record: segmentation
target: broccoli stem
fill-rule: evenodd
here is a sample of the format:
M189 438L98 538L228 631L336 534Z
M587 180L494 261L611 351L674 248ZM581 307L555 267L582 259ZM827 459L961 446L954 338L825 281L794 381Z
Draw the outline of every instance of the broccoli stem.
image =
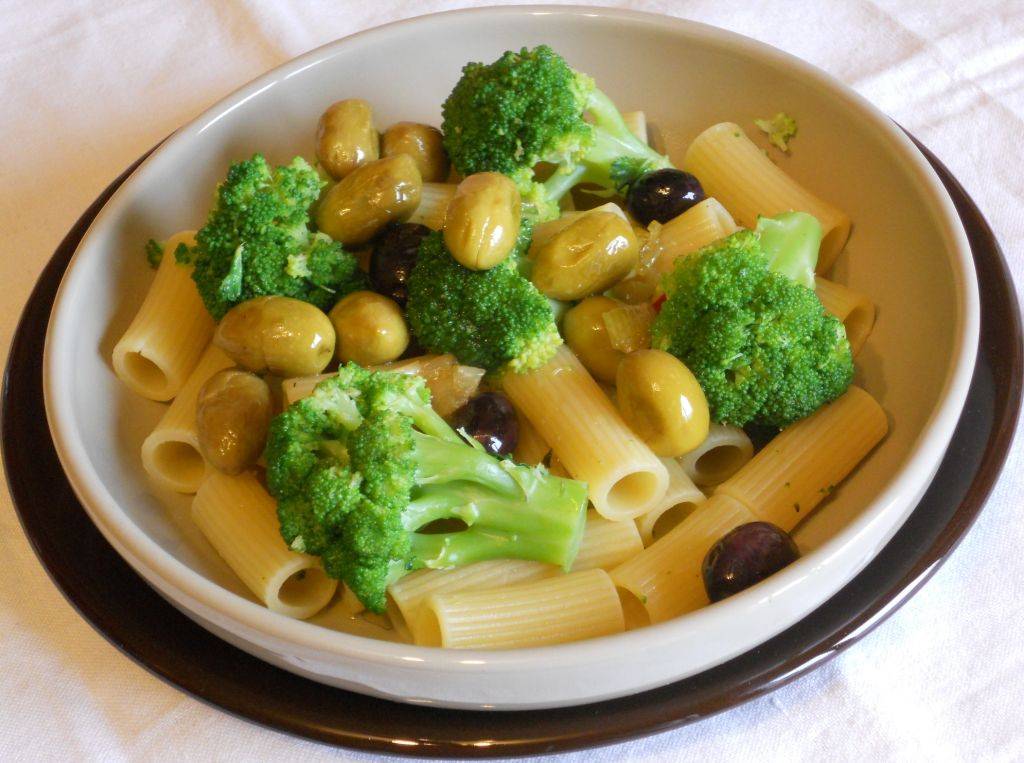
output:
M625 123L618 109L607 95L595 87L588 100L587 109L593 119L594 141L580 162L588 167L582 182L593 182L608 188L616 188L618 184L611 174L612 164L626 159L642 169L638 174L672 166L668 158L655 151L631 132Z
M807 213L795 211L782 213L771 217L759 217L756 228L761 248L767 256L771 269L810 289L815 288L815 272L822 235L822 229L818 219Z
M415 449L414 458L416 465L416 482L421 485L459 481L469 481L481 484L507 497L512 497L521 494L521 490L502 462L490 456L474 441L464 441L460 438L455 441L445 440L413 430L412 435ZM419 529L421 522L411 529Z
M586 497L586 487L578 483L546 476L545 480L537 482L532 492L515 497L505 496L471 483L455 482L427 487L408 507L403 517L409 529L422 527L437 519L456 518L466 522L468 530L434 534L412 533L412 554L415 565L436 568L465 565L478 561L501 558L527 559L556 565L568 570L576 556L587 513L579 510Z
M643 173L672 166L668 158L658 153L630 131L617 108L607 95L595 88L588 101L587 110L593 119L592 130L593 142L577 164L563 167L551 175L543 184L546 198L555 204L578 183L595 183L611 194L623 183L612 175L613 163L625 162L635 168L637 176Z

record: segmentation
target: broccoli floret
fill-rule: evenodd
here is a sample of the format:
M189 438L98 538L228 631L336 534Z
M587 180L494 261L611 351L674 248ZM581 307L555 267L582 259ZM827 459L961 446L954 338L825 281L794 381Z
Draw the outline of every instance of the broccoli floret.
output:
M151 268L156 269L160 264L162 260L164 252L164 243L149 238L144 247L144 253L147 261Z
M754 124L768 136L770 142L783 152L789 152L789 142L797 135L798 127L796 120L784 112L779 112L769 119L753 119Z
M852 381L853 367L850 346L842 323L825 312L814 291L771 269L757 232L741 231L677 261L676 269L664 280L667 297L652 328L653 346L668 351L682 360L697 377L707 398L713 421L741 426L749 423L782 427L800 419L842 394Z
M326 573L345 582L370 610L384 610L386 586L410 571L421 567L444 568L497 558L529 559L569 568L577 554L585 521L587 490L583 483L550 475L543 467L530 467L491 457L477 442L453 431L431 408L429 391L421 377L390 372L373 372L351 363L317 386L311 396L295 403L272 421L266 451L268 489L277 500L281 534L293 550L321 556ZM439 519L461 519L467 529L441 533L417 532Z
M645 172L671 166L667 158L654 151L630 132L612 101L596 87L591 77L571 69L562 57L545 44L531 50L509 51L492 64L470 63L463 68L463 75L443 105L444 144L456 168L463 175L486 171L502 172L516 181L527 209L540 220L558 217L558 200L577 183L592 183L610 192L623 189ZM542 162L555 165L554 173L543 183L536 180L533 168Z
M365 287L366 280L354 257L326 235L313 232L310 227L310 207L317 199L324 182L306 161L298 157L287 166L272 169L263 156L257 154L251 159L233 164L218 189L215 203L206 223L196 235L197 244L191 252L194 265L193 278L208 310L218 320L236 303L261 295L280 295L301 299L326 310L349 292Z
M549 302L532 283L520 274L512 258L498 266L485 271L473 271L456 262L445 246L441 233L433 233L424 238L420 246L417 263L408 280L407 319L417 340L432 353L453 353L461 363L493 371L504 369L519 372L537 368L549 360L561 342Z

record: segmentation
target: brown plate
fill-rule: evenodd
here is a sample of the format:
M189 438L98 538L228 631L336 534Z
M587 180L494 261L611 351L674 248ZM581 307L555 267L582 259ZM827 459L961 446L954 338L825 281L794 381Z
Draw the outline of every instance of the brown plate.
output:
M111 184L74 225L43 272L24 311L12 347L4 378L2 436L9 486L26 533L50 577L82 615L115 646L160 677L200 699L236 715L292 734L347 747L409 755L476 757L535 754L606 744L687 724L776 689L817 666L862 637L915 593L949 555L977 517L1000 471L1015 429L1021 398L1023 350L1020 317L1008 271L991 229L964 190L935 157L921 147L953 198L969 237L980 283L982 318L977 366L965 408L942 466L924 498L891 542L851 583L801 622L753 650L718 667L664 687L625 698L570 708L538 711L479 712L404 705L324 686L268 665L209 634L160 598L113 550L90 521L65 479L47 428L43 402L41 352L48 318L60 279L87 226L134 166Z

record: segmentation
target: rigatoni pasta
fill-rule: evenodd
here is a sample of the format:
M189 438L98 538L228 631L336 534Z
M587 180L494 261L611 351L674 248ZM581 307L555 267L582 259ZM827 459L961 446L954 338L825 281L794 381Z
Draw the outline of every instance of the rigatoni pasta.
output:
M624 631L623 613L615 587L606 571L594 569L496 589L433 595L427 600L423 644L449 648L504 649L534 647L580 640Z
M502 588L513 584L541 579L558 574L558 570L552 566L526 560L493 560L478 562L467 566L444 569L422 569L404 576L388 588L389 614L393 623L407 630L417 644L426 643L425 627L422 618L424 605L432 595L486 589Z
M144 301L125 333L114 347L112 361L115 373L129 388L148 399L166 401L178 394L212 336L214 325L213 320L205 309L191 278L192 266L177 263L174 253L179 245L194 246L194 231L184 231L169 237L164 246L165 253Z
M537 370L520 374L506 374L502 380L502 387L516 406L531 422L573 476L588 483L591 503L606 518L621 520L636 517L655 507L663 498L668 485L668 474L663 464L625 424L612 403L571 351L562 345L548 364Z
M729 496L743 503L761 520L773 523L788 532L810 513L864 458L888 431L888 417L871 395L854 385L842 396L810 416L786 428L731 478L717 488L716 495Z
M325 574L318 559L289 549L280 535L276 513L276 502L252 475L230 476L211 471L193 500L191 513L193 520L217 552L259 600L274 612L301 619L310 617L322 609L334 596L338 583Z
M806 212L816 217L822 226L823 236L817 266L817 273L828 273L845 244L850 232L850 219L845 213L811 193L771 161L747 136L740 126L730 121L710 126L691 143L684 158L684 169L698 176L707 194L719 200L741 226L754 229L759 215L770 216L790 210Z
M197 426L197 400L200 390L207 380L216 373L232 366L233 362L225 353L213 344L209 344L181 390L154 429L143 442L141 450L142 463L148 475L163 488L182 493L195 493L206 475L208 468L200 450Z
M741 428L711 422L708 435L698 447L679 458L679 463L696 485L703 487L712 487L723 482L737 472L753 455L753 445L748 435Z
M706 198L677 217L662 225L652 223L650 236L644 246L644 261L655 276L662 276L673 269L676 260L737 231L737 226L729 212L716 198Z

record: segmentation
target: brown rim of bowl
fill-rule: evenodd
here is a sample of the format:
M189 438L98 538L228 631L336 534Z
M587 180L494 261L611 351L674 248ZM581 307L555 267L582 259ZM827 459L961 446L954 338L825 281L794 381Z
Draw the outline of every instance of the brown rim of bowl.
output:
M919 590L959 543L979 513L1001 469L1015 432L1024 378L1020 315L1010 277L993 232L963 188L930 152L918 143L953 198L971 243L981 287L982 321L977 367L966 406L943 465L918 508L885 549L851 583L811 615L754 650L701 674L654 690L606 702L554 710L485 713L400 704L327 687L270 666L214 637L173 608L143 582L103 539L78 503L58 463L43 414L41 348L52 300L68 262L92 219L142 158L113 182L76 222L44 270L24 310L12 344L3 384L2 437L8 482L22 525L42 564L72 606L115 646L159 677L210 704L268 727L332 744L392 754L474 757L541 754L614 743L684 725L763 695L812 670L865 635Z

